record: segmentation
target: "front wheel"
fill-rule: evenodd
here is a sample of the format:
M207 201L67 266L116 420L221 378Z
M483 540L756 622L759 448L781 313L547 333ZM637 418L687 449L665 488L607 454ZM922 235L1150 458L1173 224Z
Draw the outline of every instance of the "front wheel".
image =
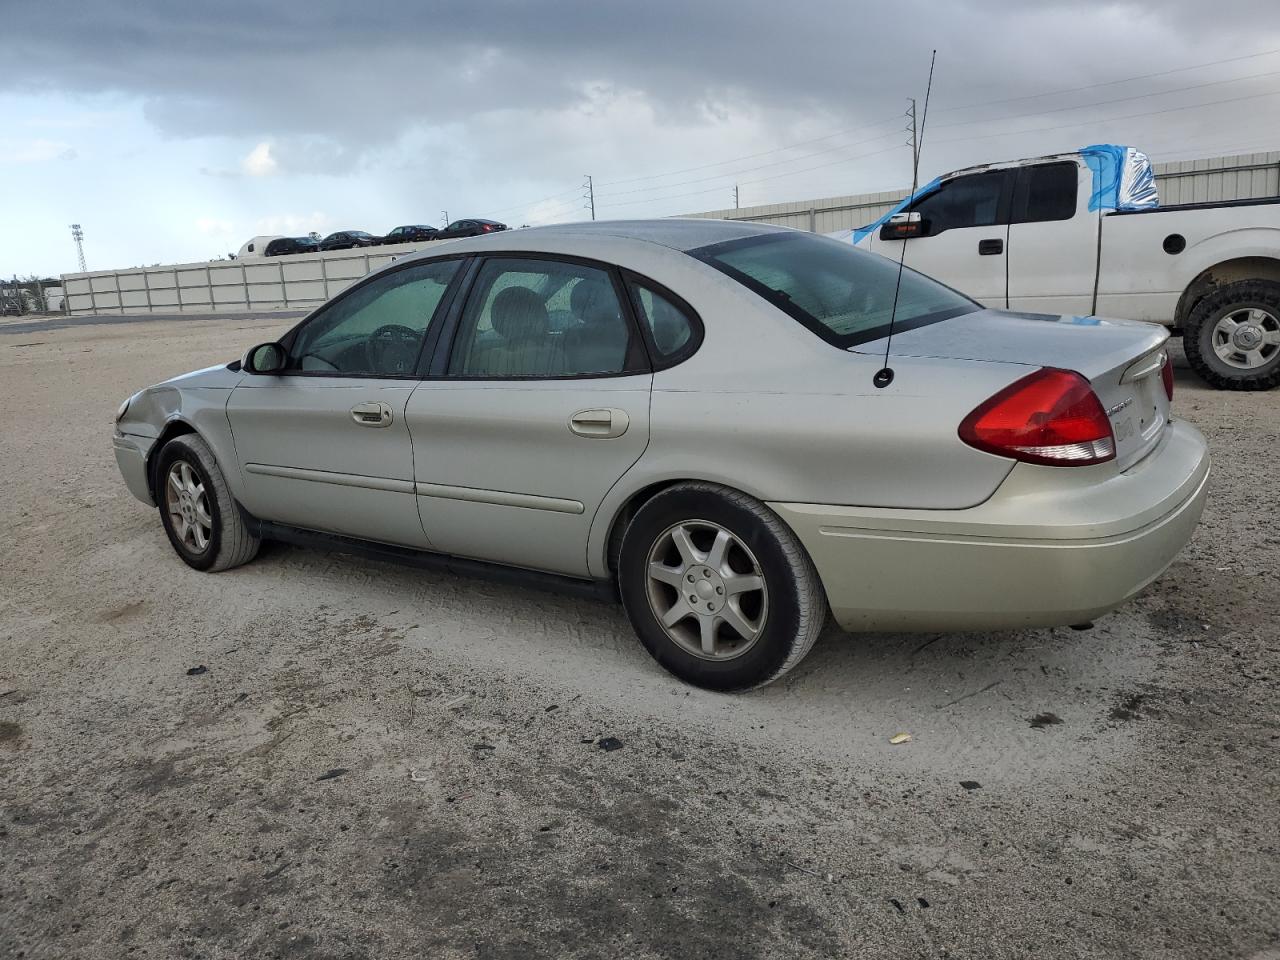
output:
M197 434L185 434L170 440L160 451L157 465L156 498L164 528L174 549L182 560L194 569L213 572L224 570L246 563L257 554L261 542L247 526L208 445Z
M1187 321L1183 338L1184 348L1190 365L1210 385L1219 389L1248 390L1267 390L1280 384L1280 284L1271 281L1251 280L1225 284L1198 302Z
M734 691L766 685L789 671L808 653L826 621L827 601L815 568L794 533L764 504L735 490L715 484L694 482L677 484L656 495L637 512L625 531L618 566L619 588L626 611L640 639L659 664L688 683L715 690Z

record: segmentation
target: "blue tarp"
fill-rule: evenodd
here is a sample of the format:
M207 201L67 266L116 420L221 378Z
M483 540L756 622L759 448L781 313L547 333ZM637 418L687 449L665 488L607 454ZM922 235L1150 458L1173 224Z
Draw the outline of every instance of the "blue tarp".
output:
M1096 144L1082 147L1079 151L1093 174L1093 187L1088 210L1134 210L1158 207L1158 195L1152 168L1147 156L1131 147L1111 144Z

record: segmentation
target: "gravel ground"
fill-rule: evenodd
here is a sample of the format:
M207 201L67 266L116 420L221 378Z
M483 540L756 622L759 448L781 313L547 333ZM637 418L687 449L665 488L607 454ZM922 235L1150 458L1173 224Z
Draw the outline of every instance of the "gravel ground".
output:
M288 320L221 319L0 328L0 392L7 409L0 445L0 955L19 957L429 957L433 958L970 957L1280 958L1280 774L1277 443L1280 395L1212 393L1180 368L1176 409L1207 433L1216 456L1210 503L1196 538L1162 579L1093 629L922 636L828 634L787 680L747 696L718 696L680 685L651 663L616 607L278 545L251 565L212 577L189 570L172 555L155 513L130 498L117 475L110 443L110 419L120 399L149 382L233 356L287 326Z

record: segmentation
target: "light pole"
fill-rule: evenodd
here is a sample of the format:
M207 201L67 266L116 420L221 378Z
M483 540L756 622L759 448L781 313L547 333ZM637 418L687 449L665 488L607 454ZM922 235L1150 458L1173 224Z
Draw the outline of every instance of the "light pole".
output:
M80 224L72 224L70 227L77 249L79 268L81 273L87 272L87 267L83 250L83 241L84 235Z

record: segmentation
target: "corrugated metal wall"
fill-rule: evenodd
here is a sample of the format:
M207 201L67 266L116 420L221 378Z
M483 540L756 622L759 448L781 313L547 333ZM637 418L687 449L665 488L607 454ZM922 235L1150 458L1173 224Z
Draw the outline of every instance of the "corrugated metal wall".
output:
M1171 204L1280 196L1280 151L1154 164L1161 204ZM686 215L694 217L750 220L824 233L855 228L874 221L887 212L907 194L903 190L719 210Z

